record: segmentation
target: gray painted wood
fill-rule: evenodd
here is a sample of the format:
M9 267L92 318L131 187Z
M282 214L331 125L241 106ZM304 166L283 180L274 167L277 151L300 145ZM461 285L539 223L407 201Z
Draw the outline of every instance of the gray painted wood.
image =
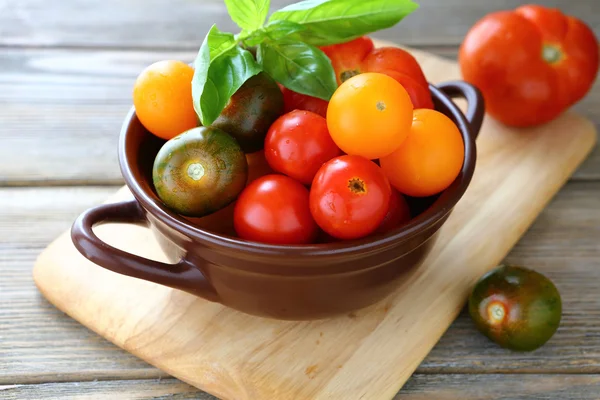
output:
M431 375L414 374L393 400L524 400L528 399L551 400L577 399L582 400L596 400L600 389L600 377L596 375L479 375L475 374L459 375ZM0 386L0 396L6 400L79 400L100 399L123 400L182 400L186 399L205 400L216 400L216 398L193 387L174 379L151 379L146 380L128 380L52 383L33 385L12 385Z
M182 49L198 49L206 33L213 23L222 30L239 31L230 19L222 0L169 0L105 0L101 1L79 0L67 0L56 2L50 7L40 0L19 0L0 3L0 44L15 46L56 46L145 48ZM397 25L380 33L382 38L398 41L408 45L422 45L459 44L471 25L487 13L503 9L511 9L525 2L518 0L488 1L474 0L417 0L420 8ZM571 14L584 19L596 32L600 32L600 3L596 0L580 0L568 2L561 0L540 0L535 3L551 6L560 6ZM288 0L273 0L271 11L296 1Z

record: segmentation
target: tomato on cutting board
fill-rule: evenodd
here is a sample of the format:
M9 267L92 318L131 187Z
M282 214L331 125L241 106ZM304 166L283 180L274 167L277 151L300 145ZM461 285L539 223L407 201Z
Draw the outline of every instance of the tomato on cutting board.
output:
M599 43L592 30L579 19L563 14L560 10L536 5L526 5L511 11L500 11L489 14L477 22L466 35L459 52L459 62L464 79L478 87L484 95L487 113L507 125L521 127L535 126L553 120L565 110L580 100L587 94L596 78L599 66Z

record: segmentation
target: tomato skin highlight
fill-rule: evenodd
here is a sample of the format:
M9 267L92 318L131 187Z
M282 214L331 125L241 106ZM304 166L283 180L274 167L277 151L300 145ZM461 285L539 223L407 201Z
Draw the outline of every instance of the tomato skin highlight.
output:
M133 102L137 116L144 127L156 136L168 140L199 125L197 116L193 106L191 84L194 73L194 69L186 63L176 60L163 60L152 64L145 68L138 76L134 84L133 95Z
M393 186L402 193L414 197L427 197L437 194L447 188L456 178L460 172L464 161L464 143L459 130L452 120L438 111L426 109L414 110L412 126L407 138L397 150L388 156L380 159L380 165Z
M315 176L310 192L310 209L314 219L323 231L334 238L343 239L357 239L373 233L379 226L388 212L391 195L391 186L380 167L370 160L358 156L344 155L333 159L322 166Z
M399 147L407 136L411 125L413 106L407 91L394 79L384 74L376 73L363 73L349 79L338 88L330 100L327 115L327 125L333 140L340 149L350 155L356 155L371 159L375 159L387 156Z
M490 13L474 24L465 37L459 51L459 63L464 80L478 87L486 100L486 111L494 118L508 126L523 127L535 126L546 123L558 117L568 108L583 98L590 90L597 75L599 66L599 43L592 30L580 20L563 14L560 10L534 5L526 5L513 10Z
M265 142L265 157L273 170L287 175L306 185L310 185L318 169L327 161L342 154L340 150L332 140L328 130L325 118L308 111L295 110L279 118L269 129Z
M309 203L309 191L300 183L286 176L271 174L257 179L245 188L238 198L234 211L234 228L240 238L263 243L274 244L309 244L315 241L319 230L310 212Z

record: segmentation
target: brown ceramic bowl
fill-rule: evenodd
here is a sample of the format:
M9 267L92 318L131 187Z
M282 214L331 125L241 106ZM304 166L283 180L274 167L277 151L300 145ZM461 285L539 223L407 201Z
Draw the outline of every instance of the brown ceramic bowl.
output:
M161 203L153 190L151 174L154 157L163 142L152 135L143 127L132 109L124 122L119 143L120 166L126 183L136 200L98 206L86 211L76 220L72 228L72 240L79 251L91 261L114 272L150 281L187 292L249 314L280 319L316 319L356 310L375 303L393 291L406 271L419 265L432 246L436 234L468 187L474 171L476 159L475 139L481 126L484 113L483 100L478 90L465 82L457 81L430 87L437 109L451 118L460 129L465 145L465 160L460 174L450 187L434 198L410 200L414 209L420 212L407 226L389 234L352 241L327 244L296 246L268 245L246 241L198 228L184 218L172 212ZM165 253L174 264L160 263L116 249L101 241L92 231L93 225L107 222L144 224L150 227ZM466 97L468 104L466 117L450 98L456 96Z

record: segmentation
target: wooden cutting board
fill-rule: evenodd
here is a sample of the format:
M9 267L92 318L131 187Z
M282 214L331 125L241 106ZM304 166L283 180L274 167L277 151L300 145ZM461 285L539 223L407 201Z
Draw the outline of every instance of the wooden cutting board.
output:
M252 317L171 289L109 272L87 261L74 249L67 231L41 254L34 268L35 281L41 291L56 307L112 342L173 376L224 399L300 400L305 399L392 399L456 317L464 305L470 289L479 276L500 262L595 145L596 135L593 125L582 117L569 113L548 125L530 130L508 129L487 117L479 138L477 168L470 187L441 231L438 241L423 265L412 273L393 295L370 308L332 319L312 322L285 322ZM166 261L149 231L143 228L121 225L107 225L97 228L99 236L117 247L157 260ZM434 83L461 78L456 63L414 50L429 80ZM109 202L132 196L123 188Z

